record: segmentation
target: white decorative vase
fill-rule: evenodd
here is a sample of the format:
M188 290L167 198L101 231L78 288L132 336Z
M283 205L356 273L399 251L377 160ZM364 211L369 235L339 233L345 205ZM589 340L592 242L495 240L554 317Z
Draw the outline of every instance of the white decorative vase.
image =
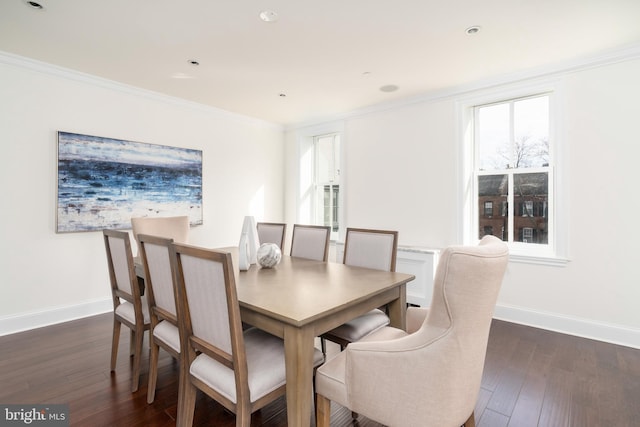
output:
M282 255L280 248L276 244L272 243L263 243L259 248L257 252L257 261L260 266L264 268L272 268L280 262Z
M245 216L243 223L242 234L246 234L247 238L248 254L248 260L249 264L255 264L257 261L257 252L259 245L259 240L257 230L256 222L254 216Z
M242 232L240 240L238 250L238 269L241 271L246 271L250 268L249 255L250 257L249 251L248 238L247 233Z

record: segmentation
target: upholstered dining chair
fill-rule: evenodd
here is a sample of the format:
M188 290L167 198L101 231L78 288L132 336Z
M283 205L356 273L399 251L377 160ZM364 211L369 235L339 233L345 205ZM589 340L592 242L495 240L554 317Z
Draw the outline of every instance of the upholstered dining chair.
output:
M330 226L306 225L294 224L293 229L291 245L290 256L315 260L320 261L327 262L329 250L330 230Z
M273 243L277 244L281 251L284 251L285 238L286 232L287 223L279 223L257 222L256 225L258 236L259 242L260 244L269 243Z
M178 314L182 351L177 423L179 427L192 425L195 406L196 390L201 390L236 415L236 426L249 426L253 412L286 393L285 349L281 339L255 328L243 330L236 290L235 278L231 253L175 243L172 247L172 260L176 274ZM323 360L321 352L315 351L314 363L317 367Z
M138 234L143 234L173 239L173 241L181 243L188 243L190 227L189 216L172 216L170 217L132 217L131 221L133 236L138 244Z
M129 233L115 230L103 230L104 241L106 250L114 311L114 319L112 341L111 364L111 371L115 371L120 335L121 325L123 324L131 330L130 345L130 352L133 356L132 393L138 390L144 331L150 328L150 318L146 298L141 293L134 265Z
M174 276L170 262L170 246L174 240L139 233L138 238L140 253L145 272L145 288L150 318L149 345L150 349L149 366L149 376L147 394L147 403L154 402L158 370L159 349L161 347L177 360L180 360L180 342L177 318L175 293L174 288Z
M343 263L348 265L395 272L398 231L347 228L345 241ZM348 344L361 339L368 334L389 324L390 320L386 314L380 309L374 309L322 335L321 339L322 351L326 356L326 345L325 340L329 340L340 345L342 349Z
M473 413L480 387L491 320L508 261L508 249L505 243L493 236L485 236L477 246L453 246L445 249L441 254L435 277L432 302L429 310L408 308L408 317L421 313L425 320L420 324L410 321L419 329L404 331L390 327L382 328L358 342L352 343L341 353L318 369L316 379L318 427L328 427L329 423L331 400L367 417L388 426L453 427L476 425Z

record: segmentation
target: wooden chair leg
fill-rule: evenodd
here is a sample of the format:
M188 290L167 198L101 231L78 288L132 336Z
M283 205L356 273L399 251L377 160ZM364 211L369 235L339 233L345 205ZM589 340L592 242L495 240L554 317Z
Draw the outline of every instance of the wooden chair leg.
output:
M135 354L135 331L134 329L130 329L130 343L129 347L130 351L130 356L134 356Z
M251 427L251 418L252 416L250 408L246 407L246 405L241 405L244 407L238 409L236 416L236 427Z
M468 419L465 422L462 427L475 427L475 421L474 412L472 412Z
M316 395L316 427L330 427L331 401L325 397L321 395Z
M121 323L114 319L113 331L112 342L111 363L110 367L111 371L115 371L119 342L121 327Z
M158 365L159 351L159 346L153 342L153 338L150 333L150 350L149 373L149 379L147 391L147 400L148 404L153 403L155 396L155 392L157 380Z
M141 327L139 330L135 331L134 336L134 353L132 381L132 392L136 392L138 390L140 373L141 358L143 342L144 335L144 331Z
M197 390L190 381L188 377L185 379L181 372L179 388L178 404L178 408L176 424L177 427L191 427L193 424Z

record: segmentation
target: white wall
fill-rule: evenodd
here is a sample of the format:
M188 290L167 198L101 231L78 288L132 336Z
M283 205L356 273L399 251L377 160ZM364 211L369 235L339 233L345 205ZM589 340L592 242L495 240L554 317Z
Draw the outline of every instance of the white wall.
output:
M56 152L56 130L60 130L204 150L204 225L192 229L193 243L214 246L236 245L243 215L254 214L258 219L296 221L296 129L285 134L276 126L65 71L0 53L0 188L2 192L0 235L0 334L110 309L108 278L101 233L55 234ZM559 74L563 86L564 126L568 152L569 262L564 268L511 262L498 303L496 317L640 348L640 271L640 252L637 248L640 233L635 214L640 211L640 200L637 196L638 135L640 58ZM382 110L354 114L344 119L345 225L398 229L401 244L440 248L460 241L458 186L457 96L452 95Z
M56 132L60 130L158 144L191 148L203 150L203 225L192 228L192 243L208 246L237 245L244 215L252 214L261 219L280 220L283 216L283 130L279 126L127 87L0 53L0 148L2 163L0 170L1 207L0 236L0 334L111 309L108 274L101 232L55 234L56 154Z
M638 183L640 95L640 60L636 57L624 61L556 74L562 89L563 124L567 158L565 178L567 182L569 263L562 267L511 262L499 298L495 317L640 348L640 261L638 216L640 199L637 195ZM400 244L430 247L441 247L462 242L459 187L461 173L458 169L460 152L456 102L471 94L442 96L388 109L358 113L344 119L345 132L344 181L346 226L395 229L399 231ZM296 129L289 129L286 136L288 174L295 174ZM287 216L291 219L295 211L295 194L290 185L287 189Z

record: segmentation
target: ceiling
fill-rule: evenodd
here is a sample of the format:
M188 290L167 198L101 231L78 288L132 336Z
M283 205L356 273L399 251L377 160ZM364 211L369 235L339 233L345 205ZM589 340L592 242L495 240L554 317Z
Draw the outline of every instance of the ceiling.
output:
M37 11L24 0L1 0L0 5L0 50L130 85L284 125L300 124L325 119L374 105L453 89L481 81L637 46L640 41L640 0L250 0L37 0L44 8ZM258 15L267 9L278 14L275 22L263 22ZM480 26L480 31L469 36L464 30L472 26Z

